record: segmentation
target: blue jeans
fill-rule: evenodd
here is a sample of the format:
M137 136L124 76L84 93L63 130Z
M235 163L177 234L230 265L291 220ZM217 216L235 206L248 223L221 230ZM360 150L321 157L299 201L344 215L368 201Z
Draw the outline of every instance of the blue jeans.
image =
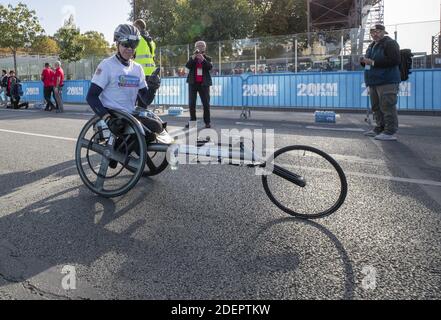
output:
M2 104L7 105L8 101L8 99L6 95L6 89L4 87L0 87L0 100Z

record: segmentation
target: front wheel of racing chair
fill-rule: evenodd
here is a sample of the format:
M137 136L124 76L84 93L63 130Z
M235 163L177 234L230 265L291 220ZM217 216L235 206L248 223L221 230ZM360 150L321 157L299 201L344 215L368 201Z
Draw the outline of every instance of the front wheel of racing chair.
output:
M80 134L77 142L75 155L77 170L83 182L91 191L100 196L108 198L117 197L123 195L132 189L142 176L145 168L147 151L144 129L137 119L130 114L124 112L109 110L110 115L104 119L108 125L108 129L103 130L95 127L100 118L96 116L87 122Z

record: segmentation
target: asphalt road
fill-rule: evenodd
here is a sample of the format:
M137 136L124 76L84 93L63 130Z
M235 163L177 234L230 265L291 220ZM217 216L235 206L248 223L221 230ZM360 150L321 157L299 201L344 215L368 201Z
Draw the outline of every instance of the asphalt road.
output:
M35 110L0 110L0 299L243 299L441 299L441 117L401 116L399 142L378 142L361 134L367 128L362 114L341 114L335 125L314 124L312 113L274 112L253 112L250 120L239 120L239 111L213 111L213 125L216 130L228 128L275 129L277 147L298 144L314 146L328 152L341 164L348 178L349 192L344 206L329 218L313 221L300 221L289 216L273 205L265 195L261 182L252 169L223 166L181 165L177 171L168 170L156 177L142 179L129 194L115 199L102 199L91 193L82 183L75 168L74 157L75 141L82 127L90 117L87 109L71 106L62 116ZM172 130L182 128L187 118L166 117ZM73 276L68 283L73 290L65 290L66 276Z

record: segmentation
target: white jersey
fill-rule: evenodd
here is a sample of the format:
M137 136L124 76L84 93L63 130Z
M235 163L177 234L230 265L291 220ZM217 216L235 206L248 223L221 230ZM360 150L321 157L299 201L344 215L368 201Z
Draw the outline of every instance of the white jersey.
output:
M103 91L99 97L104 107L111 109L122 110L130 112L134 111L138 93L139 90L147 87L144 70L141 65L131 60L129 66L124 66L115 55L102 61L99 65L95 73L91 82L97 85L103 89Z

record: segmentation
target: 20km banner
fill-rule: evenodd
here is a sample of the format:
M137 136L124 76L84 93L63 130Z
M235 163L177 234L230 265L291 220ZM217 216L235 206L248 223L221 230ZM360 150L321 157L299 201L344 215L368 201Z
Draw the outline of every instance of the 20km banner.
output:
M333 109L365 109L369 104L369 98L368 89L365 84L363 72L331 72L327 73L272 74L214 77L211 89L211 102L212 106L235 107L244 107ZM441 81L441 69L414 70L408 81L400 84L399 105L400 110L441 111L441 91L438 86ZM156 94L155 105L184 106L188 104L188 86L185 78L162 78L161 87ZM63 90L63 98L66 103L86 103L87 92L90 86L90 81L76 80L74 81L66 81ZM42 82L23 82L24 100L39 102L43 101L43 87Z

